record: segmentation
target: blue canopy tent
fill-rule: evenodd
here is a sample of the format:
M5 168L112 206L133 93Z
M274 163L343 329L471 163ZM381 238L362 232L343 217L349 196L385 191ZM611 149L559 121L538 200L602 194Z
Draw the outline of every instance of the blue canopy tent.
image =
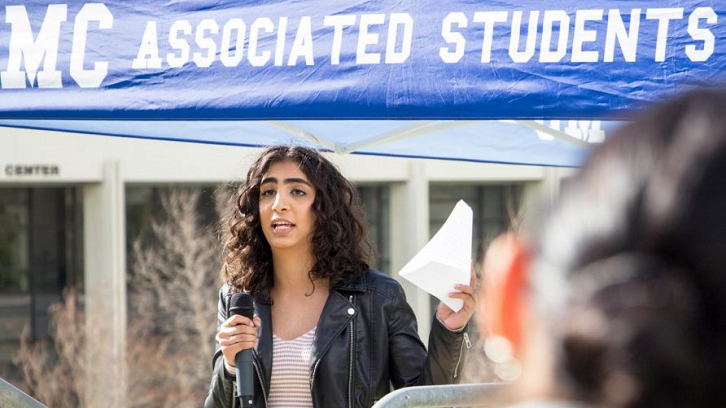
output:
M617 123L607 122L602 126L596 121L573 121L571 125L583 125L569 129L565 122L548 123L504 121L321 121L140 121L18 120L0 120L0 126L67 131L89 134L255 147L273 144L301 144L345 154L356 154L514 164L533 164L545 166L577 166L585 157L589 146L603 140L606 132Z
M532 0L479 2L464 0L353 0L299 1L199 0L63 2L59 0L4 0L0 12L0 126L69 131L104 135L252 146L280 143L306 143L341 153L368 154L555 166L579 166L592 143L602 140L610 125L596 120L623 120L632 111L690 88L726 82L726 0L631 1L621 0L536 2ZM99 237L112 243L107 249L95 235L87 239L91 269L125 288L123 241L107 232L120 226L124 209L115 197L124 188L112 163L103 168L110 176L90 188L95 205L87 212ZM124 332L125 316L122 307L93 310L104 317L111 329ZM121 290L95 293L110 305L125 305ZM124 378L112 363L103 372L110 378ZM116 407L121 398L113 395L96 405ZM108 353L119 355L122 343Z
M589 119L622 118L628 112L686 89L726 81L725 23L726 1L677 1L654 5L646 1L607 0L592 4L566 0L549 10L532 1L477 2L424 0L413 3L333 0L320 3L281 1L259 3L240 1L151 2L55 3L33 0L17 4L9 1L0 11L6 24L0 31L0 125L76 131L112 135L254 146L301 140L340 152L546 165L578 165L586 153L588 140L598 140L606 127ZM526 127L491 120L515 119Z

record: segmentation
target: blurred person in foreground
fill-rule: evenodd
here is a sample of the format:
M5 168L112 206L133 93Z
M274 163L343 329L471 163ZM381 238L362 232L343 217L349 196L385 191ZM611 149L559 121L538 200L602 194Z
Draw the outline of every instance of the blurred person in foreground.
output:
M478 318L487 328L486 352L501 368L522 366L521 375L511 389L516 391L517 407L726 407L726 91L695 91L643 114L617 132L596 150L581 173L566 183L558 201L531 224L530 232L520 237L502 236L490 246L484 268L486 274L482 306Z

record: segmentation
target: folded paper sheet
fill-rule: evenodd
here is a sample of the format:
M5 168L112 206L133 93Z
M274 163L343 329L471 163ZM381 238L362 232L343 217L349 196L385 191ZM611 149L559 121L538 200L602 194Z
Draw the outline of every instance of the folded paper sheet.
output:
M460 310L463 306L463 300L449 298L448 294L455 291L454 284L469 284L470 280L473 215L472 209L461 199L437 234L400 270L399 275L442 301L454 311Z

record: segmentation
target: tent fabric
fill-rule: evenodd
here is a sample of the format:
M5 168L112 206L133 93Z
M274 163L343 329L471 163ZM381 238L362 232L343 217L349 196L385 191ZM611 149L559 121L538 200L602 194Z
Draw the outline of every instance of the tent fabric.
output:
M544 133L511 121L296 121L277 122L255 121L85 121L63 120L0 120L0 126L49 130L60 130L101 135L255 147L277 144L299 144L343 153L480 162L573 167L581 165L592 147L603 141L607 133L617 126L618 122L565 121L543 121L540 125L552 131ZM570 139L581 141L577 145ZM559 140L553 135L563 135Z
M423 0L413 2L329 0L321 2L290 0L264 1L216 0L176 1L147 1L109 0L93 3L30 0L6 2L0 13L0 107L0 119L206 120L395 119L453 120L512 119L586 119L622 116L625 112L689 88L726 80L725 20L726 0L664 0L656 5L651 1L602 0L597 2L565 0L551 4L527 0L487 2Z

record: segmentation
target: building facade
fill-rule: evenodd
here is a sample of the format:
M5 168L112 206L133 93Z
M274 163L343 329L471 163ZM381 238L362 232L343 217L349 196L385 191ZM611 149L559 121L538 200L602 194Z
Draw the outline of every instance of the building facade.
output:
M82 287L87 304L100 305L86 311L88 321L103 324L113 340L104 352L112 359L123 355L126 320L127 247L143 226L144 216L158 207L158 193L173 186L196 188L209 196L219 185L241 181L257 150L249 148L124 138L0 127L0 362L7 362L19 343L23 327L29 327L31 339L48 336L48 306L61 299L62 290L69 286ZM378 267L400 280L397 273L440 227L459 199L465 200L474 210L474 256L479 258L487 241L520 220L521 209L534 194L556 195L560 179L568 170L549 168L350 155L341 156L330 153L329 157L360 190L367 209L371 233L381 255ZM420 334L426 339L435 301L428 295L402 280L408 298L418 315ZM111 368L103 373L111 381L123 377L122 368Z

